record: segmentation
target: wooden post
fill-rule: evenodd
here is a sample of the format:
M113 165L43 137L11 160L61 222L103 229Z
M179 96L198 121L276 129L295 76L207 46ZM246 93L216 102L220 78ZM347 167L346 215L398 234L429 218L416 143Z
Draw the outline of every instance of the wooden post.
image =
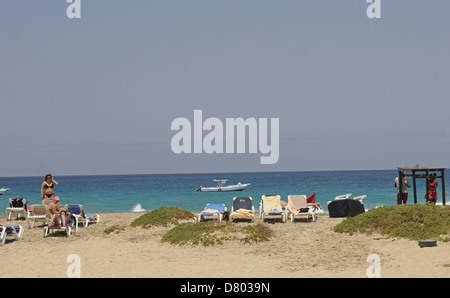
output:
M414 203L417 204L417 196L416 185L416 181L415 170L412 170L413 181L413 185L414 199Z
M399 170L398 181L399 179L398 184L398 191L397 200L397 204L402 204L402 186L403 178L403 174L401 170Z
M446 170L441 170L441 175L442 191L442 197L443 205L446 205L445 190L445 186L444 171Z

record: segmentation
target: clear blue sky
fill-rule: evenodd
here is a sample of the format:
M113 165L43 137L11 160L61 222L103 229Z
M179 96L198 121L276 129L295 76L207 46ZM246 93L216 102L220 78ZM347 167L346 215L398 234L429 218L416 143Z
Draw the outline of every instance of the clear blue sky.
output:
M381 19L367 19L365 0L340 1L330 0L301 1L297 0L202 0L145 1L81 0L81 19L71 20L66 15L67 4L64 0L18 1L7 0L0 3L0 176L41 176L48 172L59 175L208 172L340 170L365 169L394 169L398 166L450 166L450 33L450 1L382 1ZM202 109L205 117L280 118L280 158L276 165L259 165L260 154L174 154L169 144L175 132L170 129L171 121L179 116L193 119L193 109Z

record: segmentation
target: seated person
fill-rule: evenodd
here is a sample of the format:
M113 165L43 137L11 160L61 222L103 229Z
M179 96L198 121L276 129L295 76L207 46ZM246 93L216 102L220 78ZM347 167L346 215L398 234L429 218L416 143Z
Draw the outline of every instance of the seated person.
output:
M63 226L67 226L67 224L70 220L71 216L71 213L66 211L60 207L62 207L62 206L59 202L59 197L55 196L52 202L48 205L51 216L51 219L50 226L56 226L60 227Z

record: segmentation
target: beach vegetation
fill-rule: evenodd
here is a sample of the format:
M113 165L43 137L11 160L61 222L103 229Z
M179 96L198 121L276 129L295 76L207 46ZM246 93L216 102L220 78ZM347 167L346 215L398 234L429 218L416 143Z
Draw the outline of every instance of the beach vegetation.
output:
M196 245L210 246L223 244L226 241L231 241L236 240L248 244L264 241L269 241L272 235L272 231L268 228L262 225L251 225L241 226L230 223L205 222L195 223L187 222L178 225L171 229L163 236L161 241L179 245L185 245L189 244Z
M411 205L402 205L379 207L353 217L348 218L334 227L334 232L353 234L361 232L366 234L379 233L388 237L397 237L415 240L427 240L450 241L450 206L413 204Z
M194 219L195 215L188 210L176 207L162 207L157 209L153 210L142 215L138 218L134 220L131 224L132 227L143 226L141 227L162 226L166 227L170 224L178 224L182 220L187 220Z
M125 227L117 225L113 225L113 226L108 227L103 231L107 234L116 233L116 234L120 233L120 232L125 230Z

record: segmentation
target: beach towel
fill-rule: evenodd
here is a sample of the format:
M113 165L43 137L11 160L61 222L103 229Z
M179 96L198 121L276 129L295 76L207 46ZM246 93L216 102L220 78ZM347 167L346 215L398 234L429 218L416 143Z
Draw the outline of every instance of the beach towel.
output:
M239 218L252 218L253 216L253 212L251 210L245 209L239 209L230 214L230 219Z
M219 213L219 210L211 209L205 209L200 213L203 215L214 215Z
M282 212L282 207L280 201L281 197L279 195L276 195L272 196L264 196L263 199L263 204L264 212L273 213L277 213Z
M288 199L288 208L293 212L298 212L308 208L306 198L306 196L302 195L290 195Z

